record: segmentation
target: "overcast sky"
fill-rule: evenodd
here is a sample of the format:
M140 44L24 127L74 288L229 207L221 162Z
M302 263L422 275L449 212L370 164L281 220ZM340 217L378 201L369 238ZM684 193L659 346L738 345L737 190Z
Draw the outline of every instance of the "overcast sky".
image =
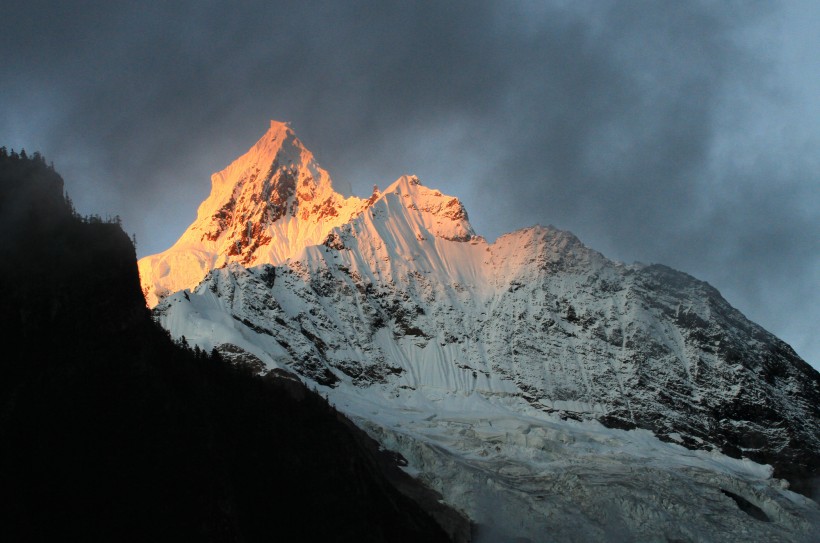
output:
M462 198L477 231L491 240L502 233L540 222L571 230L590 246L617 260L664 263L712 283L738 309L791 344L809 362L820 368L820 52L820 2L772 2L597 1L339 2L316 7L307 2L56 2L5 2L0 25L0 145L40 151L56 165L80 213L120 214L127 232L136 234L140 256L164 250L181 234L210 190L210 176L246 150L267 130L269 118L288 121L342 191L367 196L375 183L383 188L404 173L417 173L425 184Z

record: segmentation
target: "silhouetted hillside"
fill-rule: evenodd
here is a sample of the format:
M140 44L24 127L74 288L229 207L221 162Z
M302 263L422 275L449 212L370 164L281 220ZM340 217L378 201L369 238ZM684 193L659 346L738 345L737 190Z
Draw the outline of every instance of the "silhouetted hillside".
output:
M288 378L256 378L226 363L219 356L179 347L151 320L140 291L133 245L117 223L77 217L63 191L63 181L37 154L33 159L9 153L0 151L0 323L5 339L0 367L0 528L3 540L156 541L448 541L445 531L416 503L397 491L384 475L403 477L369 439L346 422L326 401ZM438 518L450 518L449 530L464 537L466 522L439 505Z

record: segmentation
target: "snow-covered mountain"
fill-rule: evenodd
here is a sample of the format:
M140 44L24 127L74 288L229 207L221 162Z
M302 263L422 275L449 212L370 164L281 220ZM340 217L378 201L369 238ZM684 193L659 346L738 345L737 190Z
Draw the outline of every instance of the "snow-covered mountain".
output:
M197 219L170 250L139 261L143 290L158 319L176 337L258 367L290 370L319 389L372 435L407 458L408 468L472 517L488 540L574 541L599 540L807 540L820 528L820 510L815 502L786 489L788 481L807 494L820 464L820 376L787 345L735 311L710 285L666 267L614 263L562 230L537 226L510 233L491 243L476 235L459 200L422 185L416 177L406 176L368 198L343 197L287 125L276 122L255 146L212 179L212 193L200 207Z

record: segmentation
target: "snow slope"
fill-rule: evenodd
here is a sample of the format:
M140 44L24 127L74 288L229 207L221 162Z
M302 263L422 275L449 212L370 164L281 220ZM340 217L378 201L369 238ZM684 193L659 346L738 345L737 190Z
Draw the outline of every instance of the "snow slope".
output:
M572 234L540 225L508 234L491 243L476 235L460 202L405 176L367 200L341 197L287 125L272 122L270 131L249 152L213 178L213 190L194 223L170 250L139 261L144 287L160 321L175 336L206 349L217 348L233 356L294 372L323 390L335 404L388 447L401 451L414 471L479 523L479 539L546 541L627 540L808 541L820 522L818 504L785 489L784 476L799 484L816 473L820 449L820 377L785 344L745 318L707 284L663 266L622 265L586 247Z

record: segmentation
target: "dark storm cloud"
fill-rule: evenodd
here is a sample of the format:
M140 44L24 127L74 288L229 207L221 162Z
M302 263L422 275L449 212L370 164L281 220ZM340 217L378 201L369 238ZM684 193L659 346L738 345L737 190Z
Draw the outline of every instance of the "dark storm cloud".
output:
M464 198L476 228L489 237L540 221L573 231L590 245L617 259L665 262L716 284L730 301L816 358L820 350L809 322L816 320L818 270L816 181L819 167L805 158L818 149L802 140L776 139L767 128L773 114L769 42L754 38L754 28L780 17L772 4L677 2L337 2L314 6L304 2L198 2L141 3L89 2L27 2L5 7L0 26L0 129L7 145L41 149L56 164L81 211L122 214L126 227L137 233L141 254L163 250L187 226L208 190L208 176L244 151L261 135L269 118L288 120L340 186L363 195L374 182L383 186L404 173L418 173L426 182Z
M477 2L469 4L469 10L418 4L397 6L344 3L310 9L300 3L243 3L238 7L197 1L193 3L158 3L154 5L63 3L54 10L47 4L18 6L5 21L4 48L15 61L5 66L3 95L12 96L17 107L8 124L26 125L32 116L47 115L48 130L33 129L40 146L59 163L76 160L68 157L93 155L95 169L104 175L107 187L118 191L136 209L165 193L166 172L177 172L186 161L204 162L199 178L182 181L195 184L254 142L269 116L293 121L301 134L321 134L316 153L349 156L351 163L378 152L380 142L413 126L424 126L427 121L467 111L477 115L498 100L497 86L486 85L485 76L504 76L491 34L494 13ZM210 151L228 146L214 161ZM188 187L170 187L175 190L185 193Z

